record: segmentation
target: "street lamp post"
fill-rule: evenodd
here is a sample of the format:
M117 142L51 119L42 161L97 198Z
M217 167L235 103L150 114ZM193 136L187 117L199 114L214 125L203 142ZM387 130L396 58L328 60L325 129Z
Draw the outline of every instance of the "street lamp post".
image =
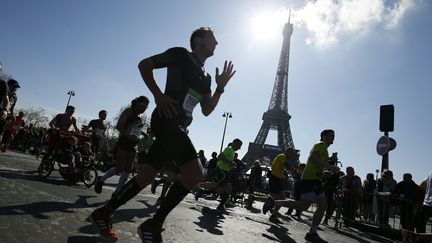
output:
M224 140L226 129L228 118L232 118L232 113L230 112L224 112L223 115L224 118L225 116L225 123L223 133L221 145L220 152L221 154L222 152Z
M66 93L69 95L68 101L66 107L67 108L68 107L72 96L75 96L75 92L71 90Z

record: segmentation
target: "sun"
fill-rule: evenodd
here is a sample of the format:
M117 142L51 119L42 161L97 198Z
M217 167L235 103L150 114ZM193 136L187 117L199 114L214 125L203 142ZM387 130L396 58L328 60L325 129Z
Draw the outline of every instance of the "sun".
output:
M277 38L282 34L282 32L284 21L286 22L287 18L284 17L277 13L266 12L255 16L251 22L251 30L255 38L261 40L269 40Z

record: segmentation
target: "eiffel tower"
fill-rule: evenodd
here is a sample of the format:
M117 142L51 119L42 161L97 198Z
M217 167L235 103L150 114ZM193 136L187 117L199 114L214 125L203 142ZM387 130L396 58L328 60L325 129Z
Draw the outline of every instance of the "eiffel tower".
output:
M263 123L254 142L249 142L248 150L242 161L249 166L248 167L252 166L254 161L258 159L262 162L271 162L276 156L284 151L286 147L294 147L289 121L291 117L288 113L287 96L288 98L288 71L289 67L290 39L293 31L293 27L289 18L283 29L283 42L274 85L270 103L268 109L262 116ZM270 130L277 130L277 146L264 144Z

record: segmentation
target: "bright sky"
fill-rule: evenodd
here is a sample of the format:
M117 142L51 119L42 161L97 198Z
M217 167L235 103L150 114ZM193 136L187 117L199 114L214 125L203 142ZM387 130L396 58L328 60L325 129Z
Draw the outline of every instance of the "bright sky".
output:
M212 26L219 43L214 56L207 60L205 68L214 78L216 66L222 68L225 59L232 60L237 70L235 77L228 85L217 108L209 117L204 117L196 108L190 135L197 149L204 149L207 157L220 148L224 123L223 112L232 112L233 116L228 122L225 143L237 137L245 142L239 153L242 158L247 151L248 143L253 142L262 123L262 114L267 110L274 82L282 44L282 28L288 17L288 10L292 9L291 20L294 24L290 54L288 107L291 118L290 123L295 146L301 150L301 161L305 162L311 147L319 138L319 132L329 127L336 131L336 139L329 152L338 152L344 167L352 165L362 180L366 174L381 168L381 157L376 154L376 142L382 134L379 130L379 106L385 104L395 104L395 131L389 134L398 142L396 149L390 153L390 167L394 172L396 181L400 181L404 172L412 172L415 182L420 182L432 168L429 154L432 118L430 113L431 97L432 16L431 2L424 0L325 0L314 1L294 0L237 0L201 1L196 0L174 1L128 1L98 0L56 1L46 0L30 1L2 0L0 7L0 59L5 71L21 83L17 108L43 107L51 113L63 112L70 89L76 92L70 103L77 107L77 115L89 119L96 117L100 109L107 109L111 120L124 105L138 95L147 95L152 102L146 114L150 114L154 107L154 99L142 81L136 66L140 60L174 46L189 47L189 38L192 31L200 26ZM157 71L158 82L163 88L165 83L165 71ZM276 132L271 132L265 143L276 145Z

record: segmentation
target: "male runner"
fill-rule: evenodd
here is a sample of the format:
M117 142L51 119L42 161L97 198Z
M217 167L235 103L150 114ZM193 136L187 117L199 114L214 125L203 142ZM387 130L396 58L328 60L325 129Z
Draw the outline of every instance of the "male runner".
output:
M84 128L84 132L92 131L91 132L91 138L93 150L96 153L100 152L99 151L101 140L105 137L105 133L107 129L107 126L104 121L105 121L108 113L106 110L100 110L98 114L99 119L94 119L90 121L88 125Z
M284 186L286 179L284 171L289 166L293 167L297 161L299 157L298 151L291 147L288 147L284 152L280 154L274 159L272 163L271 172L269 178L269 187L270 195L272 199L280 200L284 200L285 198ZM280 206L273 208L269 221L275 223L281 223L277 216Z
M115 210L137 195L143 188L150 184L166 161L175 160L180 167L182 176L173 183L157 211L152 217L139 226L138 233L143 241L162 242L162 226L167 216L202 179L202 167L197 155L196 150L186 132L186 124L190 122L194 107L200 102L202 114L208 116L215 108L228 82L235 73L232 62L226 60L221 74L216 67L216 88L213 94L210 87L211 83L211 77L203 68L206 59L212 56L215 48L218 43L211 28L203 27L194 31L191 36L190 41L192 52L178 47L169 49L163 53L152 56L141 61L139 67L143 80L154 96L157 107L154 111L151 118L151 127L156 139L151 147L142 170L133 178L127 182L117 195L104 206L95 210L90 216L90 220L97 228L102 237L108 239L117 239L117 234L112 230L111 217ZM154 78L153 69L167 68L167 78L165 92L161 91Z
M215 172L215 181L211 181L200 183L197 190L195 197L196 201L206 193L203 189L210 189L214 190L219 193L221 198L220 203L217 207L216 210L221 213L225 211L225 203L228 202L229 196L232 190L232 171L237 167L234 161L235 155L235 151L239 150L242 145L242 141L237 138L232 141L219 155L217 164Z
M313 146L307 161L305 169L303 171L300 182L301 199L300 201L288 200L284 200L276 201L270 197L263 206L263 212L264 214L275 207L280 206L285 206L303 210L303 211L308 209L312 202L316 201L317 205L317 208L313 215L312 224L310 230L304 238L308 241L325 243L326 241L319 237L317 233L317 229L327 207L327 203L322 184L323 169L334 171L339 171L339 168L335 165L330 165L328 162L329 157L327 148L333 143L335 136L335 131L328 129L321 131L320 141Z

